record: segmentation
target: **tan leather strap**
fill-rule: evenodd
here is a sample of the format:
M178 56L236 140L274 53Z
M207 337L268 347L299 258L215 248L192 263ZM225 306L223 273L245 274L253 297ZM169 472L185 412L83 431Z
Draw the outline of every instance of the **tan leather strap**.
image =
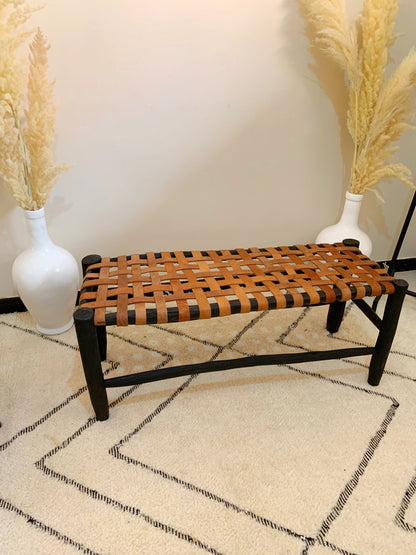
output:
M393 293L395 289L392 278L379 265L362 254L358 248L339 243L334 245L297 245L289 247L257 248L214 251L170 252L138 254L130 256L120 256L114 259L104 258L100 263L89 266L81 289L80 305L95 309L95 325L104 325L114 320L114 312L117 325L156 323L208 318L239 312L245 313L255 310L316 305Z

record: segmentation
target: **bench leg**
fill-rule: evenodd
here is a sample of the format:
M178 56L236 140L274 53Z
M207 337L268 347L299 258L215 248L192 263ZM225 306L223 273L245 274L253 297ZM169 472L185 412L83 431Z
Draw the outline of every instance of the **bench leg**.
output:
M107 341L106 326L97 326L96 329L98 342L99 344L100 360L102 361L106 360L107 352Z
M345 309L346 302L340 302L336 301L336 302L330 304L328 312L327 322L326 329L331 333L335 333L339 330L343 317Z
M95 264L99 264L103 258L99 255L95 254L84 256L81 262L82 268L83 278L86 274L89 266Z
M392 294L388 296L381 326L375 348L375 352L372 356L369 368L368 381L369 385L377 386L381 379L390 350L394 338L398 323L402 306L408 286L407 282L403 280L395 280L396 291Z
M107 351L107 347L106 326L98 326L97 329L98 342L99 342L100 357L101 361L106 360ZM102 258L100 255L94 254L84 256L81 263L82 265L82 269L83 276L84 278L90 265L97 264L101 262ZM87 288L86 290L95 289L93 288Z
M92 405L98 420L106 420L109 416L109 408L107 395L101 366L102 348L99 343L99 334L101 334L101 342L103 332L98 330L94 323L94 313L92 309L81 307L75 311L74 316L75 325L79 348L85 376Z

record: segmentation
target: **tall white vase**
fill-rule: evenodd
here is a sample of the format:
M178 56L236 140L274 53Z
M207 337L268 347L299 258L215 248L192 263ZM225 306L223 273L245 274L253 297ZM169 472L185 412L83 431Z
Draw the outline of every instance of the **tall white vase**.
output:
M73 323L73 316L80 279L79 269L76 260L69 252L53 243L48 234L43 207L35 211L24 211L31 242L30 247L20 254L16 259L13 265L12 272L13 281L19 295L29 312L36 322L38 330L42 333L52 335L62 333L70 328Z
M318 235L316 239L316 243L332 243L341 242L345 239L357 239L360 243L359 248L364 255L370 257L372 249L372 242L366 233L359 228L358 223L358 219L363 195L357 195L346 191L346 197L342 215L339 222L322 230Z

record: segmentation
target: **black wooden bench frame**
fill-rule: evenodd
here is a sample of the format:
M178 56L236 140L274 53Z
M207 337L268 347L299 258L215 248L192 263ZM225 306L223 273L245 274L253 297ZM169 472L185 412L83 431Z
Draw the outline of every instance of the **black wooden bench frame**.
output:
M375 347L358 347L320 351L248 356L240 358L183 365L147 371L111 378L104 378L101 363L107 356L106 325L95 325L93 308L80 306L74 313L76 331L81 358L91 402L98 420L106 420L109 416L109 407L106 388L124 387L183 376L246 367L269 365L283 365L371 355L368 376L368 383L376 387L380 382L397 328L402 306L408 286L405 280L394 280L394 293L388 295L382 319L363 299L351 299L379 331ZM324 303L310 305L311 307L325 304L329 305L326 328L330 333L337 333L343 318L346 302L336 301L330 304ZM82 260L84 277L89 266L101 259L96 255L89 255ZM349 239L349 244L359 245Z

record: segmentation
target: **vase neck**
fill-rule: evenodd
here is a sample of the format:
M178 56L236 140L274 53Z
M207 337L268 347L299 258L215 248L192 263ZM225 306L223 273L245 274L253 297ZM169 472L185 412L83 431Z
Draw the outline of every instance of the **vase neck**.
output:
M347 193L344 206L343 212L340 220L342 223L353 224L358 224L359 213L361 207L362 195L354 195Z
M35 211L31 211L25 210L24 212L26 220L30 238L32 248L39 249L45 248L53 245L53 243L49 236L46 224L45 216L43 207L40 209Z

